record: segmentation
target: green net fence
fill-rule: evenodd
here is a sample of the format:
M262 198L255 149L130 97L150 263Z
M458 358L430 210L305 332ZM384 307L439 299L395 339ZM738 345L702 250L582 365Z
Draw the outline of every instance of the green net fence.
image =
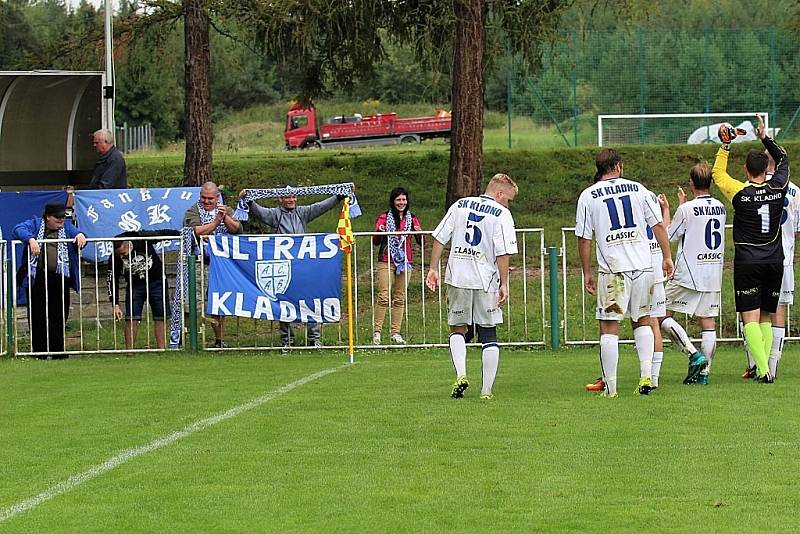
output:
M713 117L682 117L636 118L603 123L603 136L610 135L609 143L686 143L695 134L695 142L714 142L697 130L721 122L739 124L745 121L755 122L755 116L744 117L726 114L763 112L769 114L770 125L779 139L799 139L800 133L800 43L791 33L774 30L745 31L640 29L603 32L577 32L566 34L544 54L542 69L533 76L526 75L520 61L513 61L508 74L509 143L513 147L550 145L573 146L598 144L598 115L665 114L721 114Z

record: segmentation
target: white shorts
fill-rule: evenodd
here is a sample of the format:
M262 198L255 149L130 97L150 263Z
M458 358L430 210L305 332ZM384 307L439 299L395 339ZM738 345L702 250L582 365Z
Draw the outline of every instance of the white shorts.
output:
M497 305L499 295L498 292L486 292L480 289L464 289L448 285L447 290L448 314L448 325L455 326L471 324L486 327L491 327L503 323L502 309Z
M794 268L792 264L788 266L784 266L782 282L779 300L779 304L793 305L794 282Z
M698 291L683 287L671 280L666 283L666 309L675 312L685 313L691 316L704 318L719 317L721 291Z
M655 282L653 288L650 311L650 317L666 317L666 299L665 286L663 281L660 282Z
M628 315L636 322L642 317L650 314L654 281L654 271L632 271L623 273L599 273L597 283L597 303L596 316L598 320L621 321Z

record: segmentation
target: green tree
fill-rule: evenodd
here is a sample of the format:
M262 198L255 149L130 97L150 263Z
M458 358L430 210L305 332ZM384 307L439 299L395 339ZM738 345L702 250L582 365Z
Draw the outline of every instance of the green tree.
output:
M280 2L254 2L250 0L226 3L227 15L252 28L268 56L288 66L287 71L294 72L298 96L303 102L324 94L332 87L352 88L356 81L373 79L375 65L385 58L385 41L414 44L417 61L433 69L449 60L453 120L447 194L447 206L459 197L480 193L483 182L483 158L482 141L485 77L488 59L508 45L532 64L538 64L541 45L554 36L559 12L568 2L559 0L411 0L382 1L346 0L300 0ZM494 34L493 29L505 36L505 43L493 42L486 37Z

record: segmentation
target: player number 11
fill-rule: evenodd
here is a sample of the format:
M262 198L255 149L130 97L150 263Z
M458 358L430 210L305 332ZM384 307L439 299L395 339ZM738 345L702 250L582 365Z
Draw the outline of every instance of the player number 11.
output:
M634 219L630 196L629 195L625 195L617 199L621 202L623 210L624 226L621 222L618 214L616 198L607 198L602 201L606 204L611 224L609 230L613 231L623 228L632 228L636 226Z

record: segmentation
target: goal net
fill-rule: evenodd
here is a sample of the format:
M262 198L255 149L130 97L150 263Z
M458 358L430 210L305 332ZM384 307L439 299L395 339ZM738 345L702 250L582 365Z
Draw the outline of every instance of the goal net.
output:
M768 134L774 137L775 133L769 127L769 114L765 112L739 112L733 113L652 114L609 115L598 115L598 146L633 144L687 144L719 143L718 132L719 125L726 122L746 130L747 134L735 139L734 142L754 141L757 139L753 131L757 122L756 114L762 114Z

